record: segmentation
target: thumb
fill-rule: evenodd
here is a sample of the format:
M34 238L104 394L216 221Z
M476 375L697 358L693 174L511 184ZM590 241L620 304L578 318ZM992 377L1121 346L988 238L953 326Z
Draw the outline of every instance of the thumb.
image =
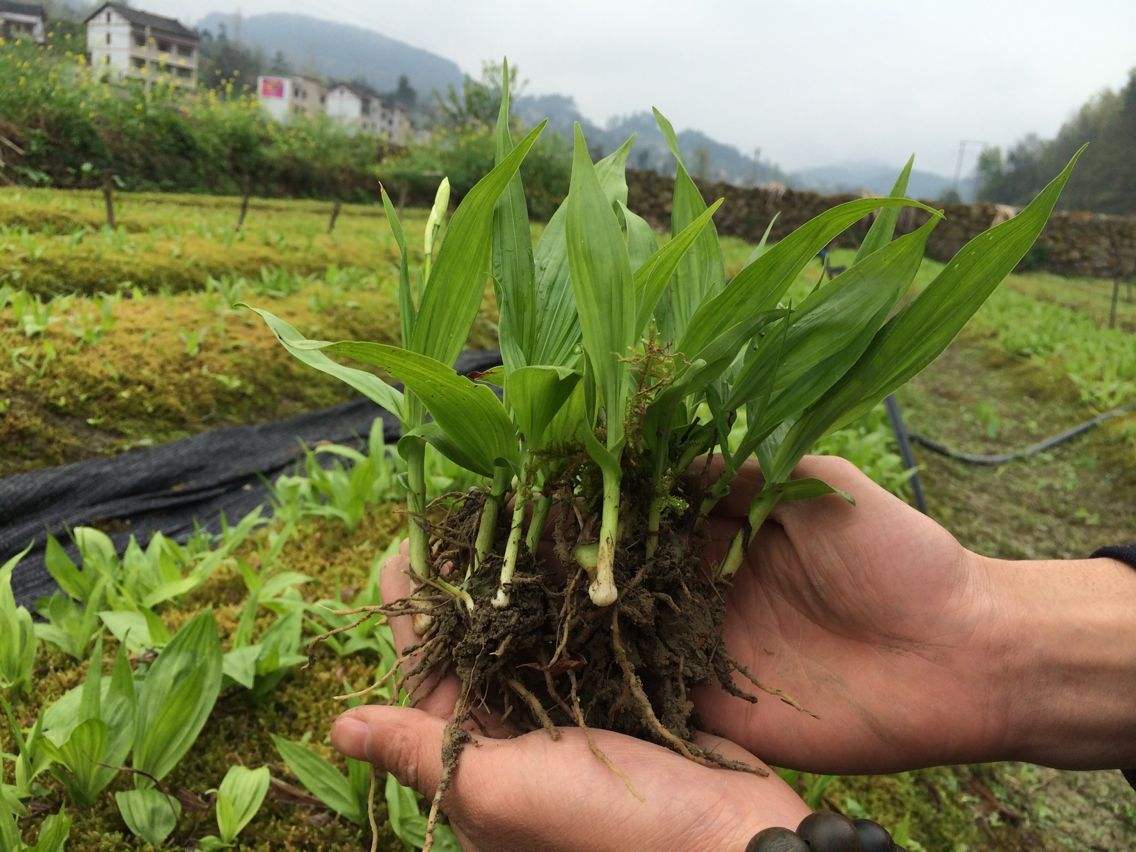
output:
M417 709L377 705L367 705L354 708L342 714L333 724L330 735L332 745L345 756L374 764L377 768L391 773L402 785L412 788L428 799L433 797L442 775L442 745L446 723L437 717Z

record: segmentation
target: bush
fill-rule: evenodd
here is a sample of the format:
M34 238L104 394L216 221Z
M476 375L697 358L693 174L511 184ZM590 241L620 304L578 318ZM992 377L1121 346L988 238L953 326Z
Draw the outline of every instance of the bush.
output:
M494 167L495 143L491 129L476 127L462 130L446 130L435 133L428 141L383 162L377 169L378 175L392 193L414 203L431 204L440 179L444 176L449 178L453 194L459 201L479 179ZM529 153L521 169L529 212L534 219L547 220L566 196L571 167L569 143L558 135L546 132Z
M285 125L269 119L254 98L210 91L188 92L168 83L110 85L100 81L81 55L53 53L15 42L0 49L0 132L21 147L24 154L9 164L5 175L19 183L39 183L71 188L96 185L105 169L115 173L122 188L137 190L186 191L239 194L250 179L256 194L372 200L376 197L373 174L376 161L385 154L384 143L371 136L353 134L326 118L296 118Z

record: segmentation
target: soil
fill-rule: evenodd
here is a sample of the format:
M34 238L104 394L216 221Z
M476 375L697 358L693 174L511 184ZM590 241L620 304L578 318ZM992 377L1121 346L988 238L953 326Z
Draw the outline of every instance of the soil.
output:
M522 553L509 589L510 605L494 608L502 557L490 556L471 572L465 587L474 602L472 611L426 583L393 609L430 610L430 625L417 644L403 653L418 660L402 677L413 684L410 697L419 701L443 673L455 673L462 685L443 756L448 778L458 762L465 735L456 733L487 712L517 733L545 729L555 738L559 725L610 729L665 746L700 764L753 772L764 771L723 757L692 742L698 722L691 696L696 686L713 680L745 700L758 700L735 686L730 675L736 670L749 677L727 653L721 638L726 586L699 569L704 541L697 527L697 512L687 507L667 521L667 532L651 560L645 554L647 495L633 488L622 500L621 537L614 568L620 598L609 607L597 607L588 596L588 573L561 558L595 535L579 521L597 515L599 508L582 505L568 492L555 497L549 529L555 544L547 553ZM470 492L432 525L435 572L462 577L471 563L477 523L485 496ZM699 506L700 494L678 494L677 506ZM495 541L504 542L509 529L502 521Z

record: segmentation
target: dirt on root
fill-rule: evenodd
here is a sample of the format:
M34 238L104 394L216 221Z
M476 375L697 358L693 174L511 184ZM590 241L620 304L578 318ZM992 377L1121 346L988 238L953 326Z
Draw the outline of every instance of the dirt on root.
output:
M471 492L432 525L435 570L449 569L450 581L466 576L464 587L472 599L472 609L429 584L420 585L412 597L392 606L431 614L429 626L416 645L404 652L417 660L399 679L411 684L411 700L421 700L443 674L455 674L462 685L444 750L447 784L467 738L463 729L487 713L517 733L544 729L556 739L560 725L607 729L663 745L700 764L753 772L763 771L699 747L692 739L699 724L691 696L696 685L714 681L745 700L758 700L733 684L733 671L749 676L727 653L722 639L726 586L700 567L704 541L692 509L667 520L667 534L651 559L645 553L647 500L623 500L622 535L614 566L619 599L608 607L597 607L588 596L589 573L560 558L575 544L595 534L580 521L596 515L569 494L554 500L552 531L557 545L537 554L523 552L508 588L509 605L494 607L502 559L492 554L471 570L477 523L485 497ZM501 521L495 541L504 541L509 529ZM692 495L681 504L697 506L699 501ZM611 765L592 743L597 758Z

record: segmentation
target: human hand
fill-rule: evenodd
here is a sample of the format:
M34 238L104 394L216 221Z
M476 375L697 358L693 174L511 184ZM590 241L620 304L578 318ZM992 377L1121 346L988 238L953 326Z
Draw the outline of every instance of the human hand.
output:
M884 490L842 458L815 456L804 458L793 476L819 478L855 497L854 507L836 496L779 505L754 539L728 593L724 633L728 651L766 685L783 690L819 719L766 696L751 706L710 685L699 689L695 702L704 726L778 765L835 773L891 772L931 765L1010 759L1079 767L1119 765L1127 760L1116 749L1132 742L1136 718L1121 696L1136 685L1136 632L1130 609L1136 602L1136 573L1111 559L1013 562L984 558L965 549L944 528ZM745 515L761 476L755 464L746 466L712 517L708 564L717 564Z
M743 849L754 833L771 826L796 827L810 809L775 773L764 776L704 767L659 746L610 731L590 730L593 742L628 782L593 755L583 730L563 727L556 742L542 730L507 739L472 735L442 805L465 849ZM332 728L332 743L342 754L368 761L431 799L441 778L444 729L458 697L459 684L452 675L439 682L413 709L372 705L354 708L341 715ZM382 575L383 600L392 601L408 597L412 589L405 552L387 562ZM765 769L763 764L736 744L707 734L696 734L696 743L725 757ZM391 617L392 632L400 652L415 640L408 617ZM491 718L481 720L493 734L507 734Z

